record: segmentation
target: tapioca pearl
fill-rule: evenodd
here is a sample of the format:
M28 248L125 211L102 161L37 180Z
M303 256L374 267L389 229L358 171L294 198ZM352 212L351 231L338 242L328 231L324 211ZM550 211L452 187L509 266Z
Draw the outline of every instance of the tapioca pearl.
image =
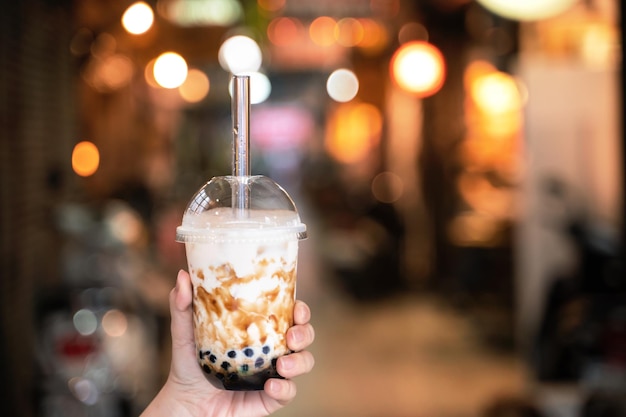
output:
M206 373L209 374L211 373L211 369L210 368L207 364L203 364L202 366L202 370Z
M260 357L255 360L255 368L260 368L264 363L264 359L261 357Z
M219 380L223 380L224 378L224 374L220 373L217 373L215 374L216 376Z
M263 354L268 354L270 351L270 347L266 345L264 346L263 346L262 350Z
M230 368L231 364L229 362L225 361L223 361L221 365L221 368L225 370L228 370Z
M248 357L252 357L254 354L254 352L252 348L245 348L243 351L246 356Z
M207 357L211 354L211 352L207 350L207 351L198 350L198 355L201 360Z
M232 350L231 350L226 354L231 358L235 358L237 354L236 351Z
M276 366L278 358L274 358L271 360L271 364L272 368L276 369Z
M209 357L210 362L212 363L216 363L217 357L215 355L211 354Z
M249 370L249 365L247 364L243 364L241 367L241 371L244 372L248 372Z

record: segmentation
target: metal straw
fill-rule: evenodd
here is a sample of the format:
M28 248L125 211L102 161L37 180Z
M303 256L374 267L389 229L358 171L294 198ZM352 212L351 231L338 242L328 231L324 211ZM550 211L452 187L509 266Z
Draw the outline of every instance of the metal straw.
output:
M250 128L250 76L246 75L233 75L233 82L232 110L233 132L233 153L232 172L233 176L237 177L239 186L233 189L233 208L237 209L240 215L244 214L245 210L249 208L249 190L242 177L248 177L250 174L250 161L249 154L250 136L249 132Z

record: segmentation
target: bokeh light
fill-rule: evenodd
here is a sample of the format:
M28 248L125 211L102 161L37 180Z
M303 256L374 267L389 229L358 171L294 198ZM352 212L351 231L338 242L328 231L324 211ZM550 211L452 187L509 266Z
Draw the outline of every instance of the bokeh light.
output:
M68 380L68 387L71 393L81 402L87 405L91 406L95 405L98 401L100 396L100 392L94 381L87 378L77 377L73 377Z
M119 337L123 336L126 332L128 327L128 321L126 316L121 310L113 309L106 312L102 318L102 325L103 329L108 336L115 337Z
M86 141L82 141L75 145L73 149L71 161L72 163L72 168L77 175L84 177L86 177L94 174L98 169L100 161L100 156L98 148L92 142Z
M98 324L98 320L95 314L91 310L85 309L79 309L73 316L73 323L75 328L81 335L85 336L92 335L97 330Z
M122 24L126 31L136 35L143 34L151 28L154 21L154 14L152 8L146 3L142 1L133 4L127 8L122 17Z
M157 58L154 64L153 72L156 82L162 87L170 89L177 88L184 83L187 76L188 70L187 64L184 58L180 55L174 52L165 52Z
M510 75L500 71L496 71L479 77L474 80L471 86L470 91L472 98L480 109L488 113L496 115L519 110L522 106L520 94L515 79Z
M107 208L105 212L105 223L110 234L114 238L118 241L128 245L139 243L143 236L144 228L141 218L136 212L124 203L112 202Z
M116 38L112 35L106 32L102 32L94 39L89 48L92 55L97 58L103 59L110 55L115 53L117 49L117 42Z
M385 171L376 175L372 181L371 188L373 196L379 201L385 203L393 203L399 200L404 193L404 182L400 176L393 172L389 171Z
M309 27L309 36L314 43L320 46L331 46L336 43L335 30L337 23L335 19L327 16L320 16L312 21Z
M194 69L189 69L186 80L179 88L179 92L182 98L189 103L196 103L201 101L208 95L210 87L210 82L208 76L201 70L193 68Z
M157 9L162 16L180 26L186 27L203 26L222 26L226 27L235 24L243 15L243 8L240 1L234 0L168 0L168 1L157 1Z
M345 69L337 69L331 73L327 80L326 88L329 95L332 99L338 102L346 102L352 100L358 92L359 88L359 82L357 76L351 70Z
M522 1L502 0L478 0L479 3L492 12L503 17L515 20L528 21L539 20L544 19L558 15L569 9L577 0L526 0Z
M389 35L387 29L384 25L373 19L369 18L360 18L358 20L363 30L363 36L356 46L364 52L375 54L383 50L389 42Z
M338 106L336 110L332 113L328 125L325 140L325 147L330 156L340 162L349 164L363 160L368 154L373 149L379 144L382 130L382 115L379 109L370 103L345 103Z
M421 41L413 41L404 44L396 51L392 57L390 64L391 77L400 88L419 97L426 97L436 93L443 85L445 78L445 63L441 53L436 47L429 43Z
M219 48L218 59L220 64L223 69L230 72L235 75L250 72L254 72L258 71L262 63L262 53L260 48L256 41L248 36L240 35L236 35L225 40Z
M338 21L334 29L335 39L339 45L347 47L353 47L359 44L363 40L364 34L364 28L360 21L354 18L343 18Z
M277 46L286 46L291 45L298 41L300 34L304 29L302 23L297 19L289 17L277 17L268 23L267 32L268 39L271 43Z
M82 73L82 77L91 87L100 92L106 93L118 90L129 84L132 78L134 71L134 67L131 59L124 55L116 53L107 56L103 58L99 58L93 57L86 66Z

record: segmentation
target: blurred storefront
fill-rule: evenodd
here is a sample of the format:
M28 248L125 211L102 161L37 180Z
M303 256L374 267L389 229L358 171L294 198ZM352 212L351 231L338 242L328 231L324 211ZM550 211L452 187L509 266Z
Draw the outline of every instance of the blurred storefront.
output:
M626 389L626 288L623 260L624 148L620 3L609 0L555 0L556 10L539 12L532 5L509 8L512 2L457 0L161 0L135 4L127 0L28 0L6 4L0 14L0 133L1 237L0 414L4 416L136 416L160 385L168 366L167 294L178 269L185 267L184 252L173 238L189 196L210 177L231 171L230 72L244 71L252 73L252 172L273 177L294 197L311 232L304 256L307 268L299 290L307 302L325 305L331 292L352 306L374 306L399 296L433 297L478 323L474 330L489 349L521 359L533 381L579 384L623 393Z

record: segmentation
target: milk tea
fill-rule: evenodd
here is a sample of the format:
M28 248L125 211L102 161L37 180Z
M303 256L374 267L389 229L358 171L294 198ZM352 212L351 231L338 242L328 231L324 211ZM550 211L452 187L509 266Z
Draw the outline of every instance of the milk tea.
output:
M211 229L220 231L209 238L186 243L187 259L193 286L193 311L194 329L198 362L211 383L218 387L233 390L261 390L267 378L280 377L276 371L276 359L290 352L286 344L286 332L293 324L293 309L295 300L298 239L296 234L287 230L271 228L266 229L256 226L265 223L269 215L276 223L286 224L293 220L294 212L285 210L249 210L244 221L235 218L232 209L210 209L200 215L199 223L211 225Z

